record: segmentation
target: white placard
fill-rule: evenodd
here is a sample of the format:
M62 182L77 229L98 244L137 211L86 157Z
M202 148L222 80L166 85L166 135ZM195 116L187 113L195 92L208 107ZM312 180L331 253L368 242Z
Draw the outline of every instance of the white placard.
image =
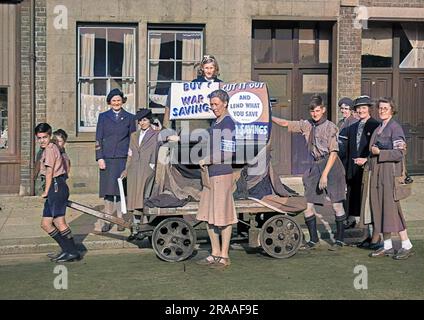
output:
M214 119L215 115L210 108L209 94L214 91L219 89L219 83L215 82L190 82L186 83L172 83L170 92L171 96L170 103L170 120L179 119Z
M119 189L121 201L121 212L124 214L128 213L127 212L126 201L123 184L123 180L120 178L117 179L118 183Z

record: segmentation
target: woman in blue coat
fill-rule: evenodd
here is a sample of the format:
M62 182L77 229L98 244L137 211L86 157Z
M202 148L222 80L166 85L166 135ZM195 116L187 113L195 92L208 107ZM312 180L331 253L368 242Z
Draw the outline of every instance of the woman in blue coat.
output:
M125 168L131 134L136 130L134 115L124 110L122 107L126 100L123 93L118 89L112 89L108 95L106 101L111 107L109 110L100 114L98 119L96 131L96 158L100 171L99 196L105 200L105 213L112 215L116 208L118 217L122 217L120 202L120 195L117 180L122 172ZM95 231L108 232L111 226L100 220L96 223ZM118 227L118 231L123 231L124 227Z

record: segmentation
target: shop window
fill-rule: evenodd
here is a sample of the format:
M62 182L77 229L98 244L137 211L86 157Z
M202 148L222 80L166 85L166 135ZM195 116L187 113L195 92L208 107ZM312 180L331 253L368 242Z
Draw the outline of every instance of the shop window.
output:
M136 31L135 27L122 26L85 26L78 28L78 90L79 94L78 115L78 128L80 132L94 132L96 126L99 113L108 110L106 99L107 93L114 88L120 88L128 98L124 108L131 113L135 113L136 81Z
M198 76L196 68L203 55L203 31L200 29L194 30L186 29L184 30L180 29L176 30L153 27L148 32L148 102L149 108L153 108L154 113L162 113L166 104L169 91L172 82L182 82L191 81Z
M4 149L3 150L8 148L8 93L7 88L0 88L0 150Z

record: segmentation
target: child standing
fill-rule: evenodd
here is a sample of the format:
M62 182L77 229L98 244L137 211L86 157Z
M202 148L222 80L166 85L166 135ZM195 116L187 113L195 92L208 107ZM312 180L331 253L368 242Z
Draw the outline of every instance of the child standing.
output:
M56 255L50 255L51 260L57 262L68 262L80 259L80 255L77 249L70 229L65 220L65 215L67 203L69 196L69 189L66 183L66 177L67 173L65 167L64 162L59 149L52 141L52 129L50 125L46 123L39 123L35 129L35 135L40 147L43 151L40 162L40 173L45 176L45 188L42 197L46 199L44 206L43 215L41 223L41 227L45 231L58 243L61 248L61 252Z
M307 120L293 121L289 121L272 116L272 121L281 126L288 127L289 131L303 134L308 144L308 149L314 160L311 168L304 173L303 178L303 182L305 190L305 197L307 201L307 208L305 212L305 221L309 231L310 239L301 249L306 250L315 249L319 244L318 234L317 233L315 204L323 205L327 196L330 200L336 215L335 219L337 227L336 240L330 250L334 251L343 247L344 243L344 227L343 222L347 218L342 204L346 197L345 192L346 187L344 167L338 155L339 148L337 138L338 129L336 125L330 121L324 116L326 109L320 96L317 95L312 97L309 107L310 111L311 119Z

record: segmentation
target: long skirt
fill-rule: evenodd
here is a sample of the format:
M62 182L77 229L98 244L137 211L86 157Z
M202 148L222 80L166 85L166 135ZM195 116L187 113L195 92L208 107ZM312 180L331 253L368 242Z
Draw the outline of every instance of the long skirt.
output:
M106 165L106 170L100 170L99 196L102 198L106 196L120 196L119 189L117 180L120 176L122 172L125 168L126 162L126 158L119 158L115 159L105 159Z
M376 163L373 167L373 171L371 172L370 191L370 203L372 215L375 231L379 233L384 233L399 232L406 229L406 224L400 203L400 201L394 201L394 182L393 169L389 167L390 163L384 164L386 163Z
M233 179L232 174L210 177L211 188L204 187L201 193L198 212L196 219L200 221L205 221L209 224L219 227L222 227L238 223L232 191Z

